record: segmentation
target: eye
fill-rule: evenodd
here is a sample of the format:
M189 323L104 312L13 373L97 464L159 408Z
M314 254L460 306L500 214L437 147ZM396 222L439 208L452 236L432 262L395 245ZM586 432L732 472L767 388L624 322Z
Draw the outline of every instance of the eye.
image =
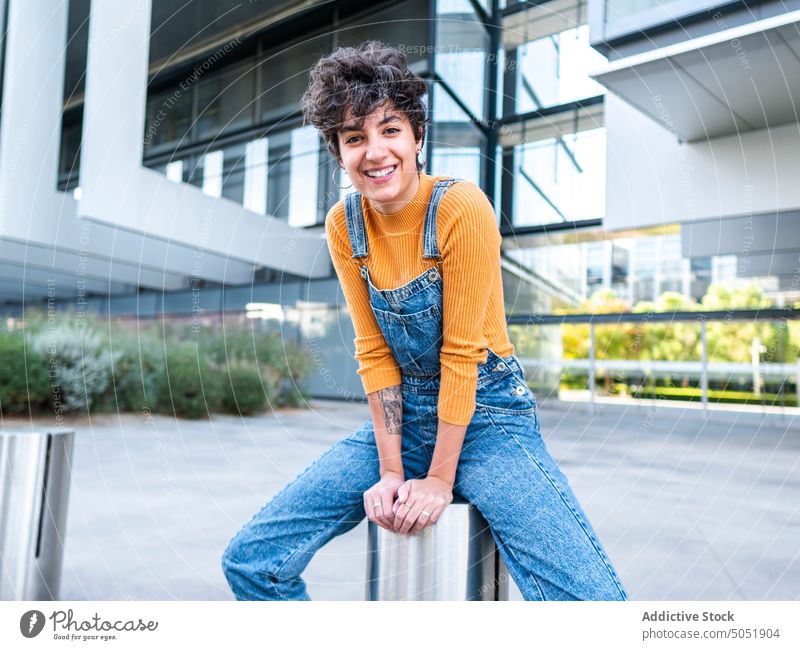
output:
M400 132L400 129L399 129L395 127L391 127L386 130L387 133L391 131L396 132Z
M356 139L360 137L361 136L353 136L345 140L346 145L347 144L350 144Z

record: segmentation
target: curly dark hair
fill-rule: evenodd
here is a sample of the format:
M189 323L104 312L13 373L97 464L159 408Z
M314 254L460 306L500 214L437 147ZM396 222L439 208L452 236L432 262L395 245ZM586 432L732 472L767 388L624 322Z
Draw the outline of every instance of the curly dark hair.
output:
M397 49L374 40L365 42L356 48L340 47L331 54L320 59L310 73L310 83L301 100L304 118L320 131L331 154L341 163L338 133L350 109L359 127L363 125L364 119L388 100L410 120L416 141L422 141L426 132L427 112L422 99L427 92L427 87L423 79L408 69L405 55ZM418 172L423 168L417 159Z

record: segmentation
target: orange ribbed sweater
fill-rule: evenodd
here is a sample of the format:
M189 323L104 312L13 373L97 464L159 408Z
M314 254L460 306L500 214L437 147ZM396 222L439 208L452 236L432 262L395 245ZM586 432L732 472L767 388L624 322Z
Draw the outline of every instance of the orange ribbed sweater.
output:
M443 286L443 340L440 354L441 380L438 402L438 417L447 423L468 425L474 415L478 365L487 361L487 346L502 357L515 353L506 328L500 261L501 238L493 208L483 191L472 182L460 181L446 191L438 209L437 228ZM346 228L344 201L339 201L326 216L326 230L329 249L353 321L355 332L355 353L365 394L401 383L400 371L371 310L368 290L352 252ZM381 289L393 289L405 284L429 268L433 260L423 261L423 226L426 209L435 181L447 177L421 174L419 190L409 204L398 212L387 214L379 213L362 194L362 201L369 245L366 261L374 284Z

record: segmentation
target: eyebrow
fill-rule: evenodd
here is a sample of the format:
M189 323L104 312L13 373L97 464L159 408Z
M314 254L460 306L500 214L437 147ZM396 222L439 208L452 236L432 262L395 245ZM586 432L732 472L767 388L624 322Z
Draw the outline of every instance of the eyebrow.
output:
M401 121L401 118L396 114L389 114L382 119L378 124L379 127L385 124L390 122ZM345 125L340 129L340 133L345 134L343 133L362 130L354 124L350 122L350 124Z

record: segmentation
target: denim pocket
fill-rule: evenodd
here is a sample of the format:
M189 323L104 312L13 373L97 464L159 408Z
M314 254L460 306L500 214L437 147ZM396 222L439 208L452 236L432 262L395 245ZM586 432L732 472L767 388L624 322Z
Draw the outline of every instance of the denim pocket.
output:
M423 376L432 376L438 374L440 366L440 353L442 341L442 321L440 308L436 303L423 310L406 314L392 312L372 307L376 320L389 346L402 373Z
M508 372L495 381L478 387L476 394L476 407L493 412L512 415L524 415L534 413L538 407L533 393L516 372Z

